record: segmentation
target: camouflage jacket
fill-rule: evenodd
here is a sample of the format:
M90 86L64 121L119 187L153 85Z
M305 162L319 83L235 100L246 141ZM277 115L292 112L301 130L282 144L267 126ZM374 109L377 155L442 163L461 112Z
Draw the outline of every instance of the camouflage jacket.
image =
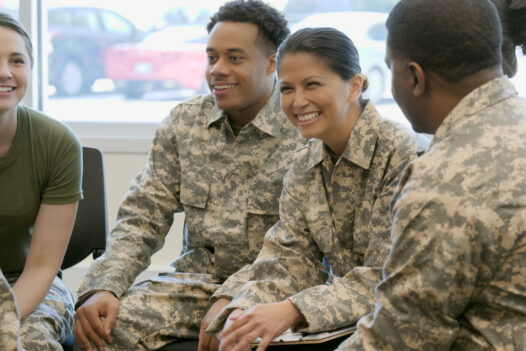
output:
M171 226L174 212L184 211L185 217L182 254L172 263L177 272L186 272L211 274L221 281L254 260L262 245L265 233L278 219L278 204L284 175L290 166L294 151L306 142L282 112L279 101L279 92L276 87L273 94L255 118L235 138L226 114L215 106L211 95L196 97L175 107L157 130L146 165L134 180L129 191L119 209L116 224L109 238L106 252L91 267L79 290L80 299L95 290L108 290L120 296L129 288L138 274L149 265L151 255L163 245L165 236Z
M314 139L305 147L295 153L292 166L284 181L284 188L280 201L280 221L266 234L263 248L252 267L249 283L243 287L235 299L214 322L210 332L220 329L229 311L234 308L247 308L257 303L274 302L289 298L306 319L306 323L296 326L297 330L312 332L337 328L354 323L362 316L374 310L374 287L381 279L381 269L391 247L389 203L402 172L407 165L427 143L417 139L415 135L392 123L381 120L372 104L368 102L353 130L343 153L334 165L322 141Z
M374 313L362 319L359 324L359 332L341 346L341 350L525 350L526 343L526 102L516 97L516 91L507 78L502 77L487 83L468 94L450 113L439 127L427 153L411 164L402 178L393 210L394 221L392 230L393 248L384 268L384 279L377 287L378 300Z

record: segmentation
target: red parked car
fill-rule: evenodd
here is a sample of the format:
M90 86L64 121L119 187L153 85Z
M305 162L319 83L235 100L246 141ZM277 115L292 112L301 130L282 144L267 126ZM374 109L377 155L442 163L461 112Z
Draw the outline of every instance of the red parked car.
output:
M208 87L205 80L205 71L207 60L206 50L207 32L203 25L181 25L162 29L149 35L142 41L138 43L132 43L118 44L111 47L106 51L105 60L106 76L113 80L117 89L125 94L129 98L140 98L145 92L164 89L190 89L196 92L208 92Z

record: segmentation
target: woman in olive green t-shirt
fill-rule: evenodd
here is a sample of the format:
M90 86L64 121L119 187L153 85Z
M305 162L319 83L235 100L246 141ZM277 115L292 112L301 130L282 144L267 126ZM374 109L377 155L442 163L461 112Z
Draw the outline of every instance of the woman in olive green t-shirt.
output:
M78 201L82 196L81 185L82 163L81 147L77 138L67 126L26 107L19 105L27 90L33 60L30 39L19 23L8 15L0 14L0 244L0 268L11 286L20 316L20 337L25 349L36 350L61 349L60 343L64 342L71 334L73 319L73 295L57 276L72 230Z

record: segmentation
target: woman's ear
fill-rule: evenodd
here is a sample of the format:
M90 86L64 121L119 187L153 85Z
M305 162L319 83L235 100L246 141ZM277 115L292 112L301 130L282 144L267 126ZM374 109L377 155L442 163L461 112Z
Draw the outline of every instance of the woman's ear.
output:
M349 79L349 88L350 86L348 100L350 102L354 102L358 100L362 92L362 88L364 79L361 73L356 73L353 77Z
M421 66L417 63L413 61L408 63L408 70L412 80L412 87L411 91L415 97L419 97L423 96L426 92L426 75L424 71Z

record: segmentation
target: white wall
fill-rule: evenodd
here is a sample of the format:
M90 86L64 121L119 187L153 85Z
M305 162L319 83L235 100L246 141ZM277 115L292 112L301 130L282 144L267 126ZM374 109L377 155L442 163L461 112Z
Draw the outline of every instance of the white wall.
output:
M118 208L121 201L126 193L133 178L144 166L146 159L146 154L105 154L104 159L108 221L109 231L113 227L116 217ZM140 276L138 280L141 280L147 277L162 271L171 270L165 265L170 261L177 257L180 253L182 241L182 231L184 220L184 214L177 214L171 230L167 236L164 247L152 257L152 262L148 270ZM63 272L63 279L70 288L75 293L92 260L90 257L77 265Z

